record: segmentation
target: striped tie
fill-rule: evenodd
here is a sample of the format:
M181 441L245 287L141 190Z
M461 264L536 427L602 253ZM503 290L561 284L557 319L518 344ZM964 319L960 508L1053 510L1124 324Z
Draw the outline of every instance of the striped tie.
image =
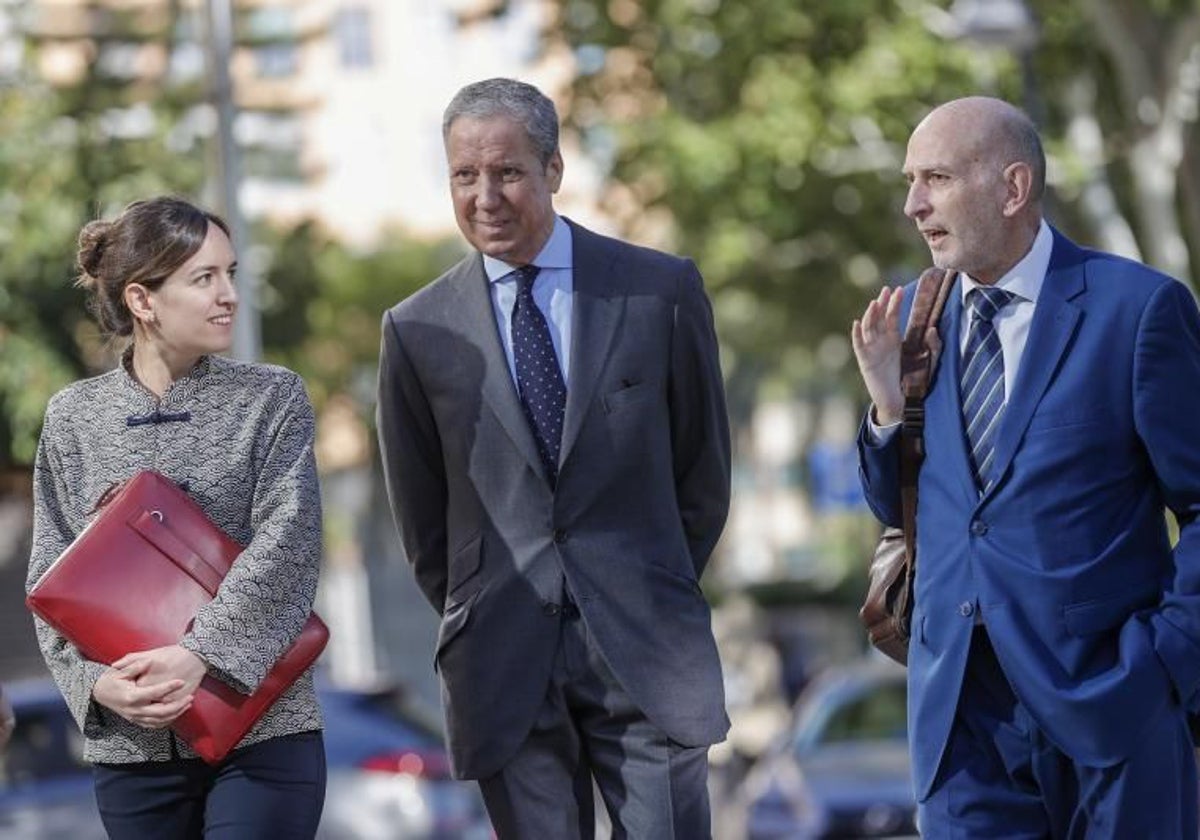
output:
M556 482L567 392L546 319L533 298L532 291L539 269L531 264L517 269L517 295L511 319L511 333L519 396L534 435L538 450L552 485Z
M989 489L992 479L990 475L997 431L1005 407L1004 364L1001 345L993 321L996 314L1012 300L1013 294L1002 289L980 286L969 293L967 302L973 313L963 358L963 371L961 381L962 407L971 465L976 483L981 493Z

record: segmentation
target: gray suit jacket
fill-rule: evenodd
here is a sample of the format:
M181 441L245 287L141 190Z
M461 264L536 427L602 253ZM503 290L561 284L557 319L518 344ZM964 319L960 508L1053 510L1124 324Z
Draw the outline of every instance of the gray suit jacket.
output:
M609 666L645 715L673 740L688 747L715 743L727 732L721 673L707 605L697 582L724 524L729 504L729 434L711 310L693 262L599 236L571 223L575 263L572 366L557 484L553 490L544 472L501 346L481 257L475 253L384 315L379 385L378 427L388 493L407 555L420 587L442 617L437 648L453 768L459 778L482 778L498 771L527 737L547 688L558 637L558 610L564 578Z

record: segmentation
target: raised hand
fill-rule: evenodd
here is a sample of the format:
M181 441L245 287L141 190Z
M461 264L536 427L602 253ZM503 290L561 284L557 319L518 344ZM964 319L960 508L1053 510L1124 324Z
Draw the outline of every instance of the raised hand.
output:
M901 349L902 337L899 326L899 314L903 296L903 288L884 287L876 299L869 303L861 318L853 321L851 333L852 343L860 372L874 406L875 420L879 425L886 426L901 420L904 401L901 386Z

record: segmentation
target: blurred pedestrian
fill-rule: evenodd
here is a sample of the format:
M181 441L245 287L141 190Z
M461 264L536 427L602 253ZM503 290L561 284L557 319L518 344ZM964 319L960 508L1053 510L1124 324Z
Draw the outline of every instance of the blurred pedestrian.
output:
M1200 456L1193 421L1200 408L1200 316L1190 291L1180 283L1133 261L1078 247L1042 219L1045 161L1036 129L1021 111L997 99L970 97L939 106L916 127L907 146L907 215L925 238L936 266L959 272L939 326L942 357L925 410L925 458L919 481L916 590L909 658L910 742L923 837L1196 837L1197 773L1185 712L1200 705ZM853 346L873 403L860 437L863 482L873 511L887 524L901 524L896 428L905 405L900 388L900 331L910 290L884 290L852 327ZM1178 546L1170 547L1165 511L1181 524Z
M377 422L390 500L417 583L442 619L437 648L454 773L478 781L500 838L590 837L593 774L618 836L706 838L711 831L706 785L708 746L724 738L728 725L708 605L697 583L724 523L729 502L729 436L711 310L693 262L597 235L555 213L552 200L564 175L554 105L530 84L495 78L460 89L444 113L443 127L451 196L460 230L476 252L384 315Z
M2 683L0 685L0 751L2 751L7 745L15 728L16 720L12 706L7 696L4 691Z
M89 660L44 622L35 621L43 655L85 737L84 757L95 765L96 798L105 827L112 838L312 838L323 804L325 772L321 722L310 671L288 689L221 764L211 768L170 731L170 724L186 710L206 673L249 695L296 637L311 613L322 541L320 502L313 453L314 417L303 384L294 373L279 367L228 360L216 354L229 350L237 301L234 250L224 221L176 197L134 202L112 221L92 221L79 233L78 275L102 329L117 339L131 338L115 370L70 385L52 398L47 409L34 472L34 536L28 581L31 586L81 531L105 489L145 469L157 470L181 485L217 525L245 546L213 600L199 611L188 633L176 645L131 653L109 666Z

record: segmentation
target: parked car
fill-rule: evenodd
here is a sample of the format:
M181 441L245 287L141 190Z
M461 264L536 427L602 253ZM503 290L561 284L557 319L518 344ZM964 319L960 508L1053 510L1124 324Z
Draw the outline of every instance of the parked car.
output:
M476 783L455 781L450 777L448 756L444 748L438 721L429 719L406 703L403 691L368 692L323 688L318 691L326 723L325 741L328 764L328 789L318 840L386 840L390 838L421 838L425 840L490 840L494 837Z
M827 838L860 838L916 836L915 813L906 735L906 694L904 669L883 659L827 669L812 682L797 700L791 727L750 770L737 797L748 840Z
M18 721L8 747L0 756L0 837L16 840L104 840L107 836L101 825L94 798L90 766L82 760L83 739L58 690L50 679L5 682L5 690L11 701Z
M452 781L438 726L407 704L401 690L355 691L319 685L318 693L326 721L325 740L329 783L318 840L490 840L494 837L475 783ZM91 770L82 759L83 740L56 686L49 678L6 683L18 721L8 750L0 755L0 838L16 840L101 840L105 838L93 794Z

